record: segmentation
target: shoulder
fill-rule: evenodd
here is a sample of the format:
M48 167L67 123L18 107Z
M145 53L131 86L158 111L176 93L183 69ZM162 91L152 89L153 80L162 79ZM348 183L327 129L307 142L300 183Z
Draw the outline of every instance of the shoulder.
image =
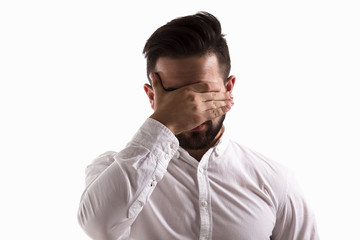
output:
M246 146L240 144L232 140L229 140L228 150L233 152L237 156L236 160L251 174L255 174L271 180L279 181L286 180L287 176L289 173L289 168L285 165L266 156Z
M292 171L287 166L264 155L258 152L238 143L234 141L230 140L228 147L228 151L232 151L231 155L236 157L233 158L236 164L240 165L240 174L245 174L247 179L258 186L267 195L271 198L273 202L277 209L281 208L286 198L287 193L289 186L289 177Z

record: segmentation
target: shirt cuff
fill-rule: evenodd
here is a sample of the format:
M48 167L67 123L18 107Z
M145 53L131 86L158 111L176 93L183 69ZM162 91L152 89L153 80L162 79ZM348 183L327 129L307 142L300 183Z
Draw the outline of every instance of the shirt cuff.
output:
M164 125L158 121L148 117L133 138L131 142L141 145L146 148L159 159L161 164L166 168L169 162L177 151L179 147L179 141L171 131Z

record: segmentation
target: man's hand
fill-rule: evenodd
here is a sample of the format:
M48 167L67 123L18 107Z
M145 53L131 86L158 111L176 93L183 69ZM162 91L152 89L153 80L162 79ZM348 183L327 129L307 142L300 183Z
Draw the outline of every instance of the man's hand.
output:
M183 87L172 91L166 91L163 86L161 80L157 74L153 72L150 76L152 80L152 84L154 93L154 112L150 117L160 122L170 129L175 135L194 128L209 120L212 120L223 115L230 110L233 103L231 94L227 92L220 92L221 88L218 83L210 82L202 82L189 85Z

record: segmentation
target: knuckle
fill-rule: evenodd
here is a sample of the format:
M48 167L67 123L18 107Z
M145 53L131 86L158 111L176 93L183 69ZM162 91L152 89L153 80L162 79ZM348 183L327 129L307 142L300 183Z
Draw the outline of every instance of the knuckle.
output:
M218 110L214 109L213 108L212 112L215 117L217 117L219 114Z
M192 108L192 110L196 112L197 111L201 108L200 107L198 104L194 104Z
M187 92L186 95L187 100L188 100L192 102L196 102L198 100L198 96L195 92L191 91Z
M203 86L205 91L210 91L211 89L211 83L209 82L205 82Z
M211 100L212 107L213 106L216 108L217 107L219 102L215 100Z
M187 95L187 99L192 102L194 102L196 100L196 96L194 94L190 93L188 94Z

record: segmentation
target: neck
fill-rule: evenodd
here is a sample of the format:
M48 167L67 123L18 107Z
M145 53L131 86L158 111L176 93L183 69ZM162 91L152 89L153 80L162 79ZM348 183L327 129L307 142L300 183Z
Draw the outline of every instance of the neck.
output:
M200 161L205 153L212 147L216 144L222 135L224 131L224 126L222 126L221 129L212 142L205 148L197 150L187 150L190 155L198 161Z

